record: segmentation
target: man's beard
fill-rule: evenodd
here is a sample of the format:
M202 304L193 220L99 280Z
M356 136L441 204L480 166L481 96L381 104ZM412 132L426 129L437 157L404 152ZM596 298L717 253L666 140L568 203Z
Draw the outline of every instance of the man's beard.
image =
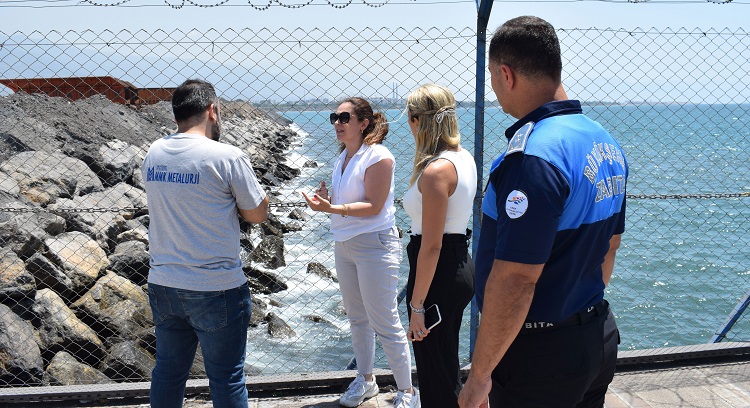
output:
M211 139L218 142L220 138L221 130L221 124L219 119L217 119L216 123L212 125L211 135Z

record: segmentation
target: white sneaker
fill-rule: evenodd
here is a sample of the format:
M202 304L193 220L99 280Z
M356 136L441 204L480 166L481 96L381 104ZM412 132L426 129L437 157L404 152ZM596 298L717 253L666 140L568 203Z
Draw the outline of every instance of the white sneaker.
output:
M420 408L421 406L418 389L416 387L412 387L414 393L406 393L402 391L398 391L396 398L394 400L394 408Z
M379 393L379 389L376 383L374 374L372 380L373 381L366 381L364 377L359 373L339 400L339 405L346 407L358 407L366 399L374 396Z

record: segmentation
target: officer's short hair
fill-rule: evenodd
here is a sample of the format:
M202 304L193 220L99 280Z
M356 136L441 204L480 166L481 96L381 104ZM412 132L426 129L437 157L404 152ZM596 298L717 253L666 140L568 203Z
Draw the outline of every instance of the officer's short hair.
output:
M501 65L505 64L521 74L530 77L546 77L557 81L561 80L562 62L559 42L554 27L546 21L540 18L532 16L522 16L507 21L496 30L490 42L489 53L490 62Z
M176 122L184 122L206 111L211 104L216 104L218 107L218 98L212 84L206 81L198 79L188 79L175 89L172 98L172 107Z

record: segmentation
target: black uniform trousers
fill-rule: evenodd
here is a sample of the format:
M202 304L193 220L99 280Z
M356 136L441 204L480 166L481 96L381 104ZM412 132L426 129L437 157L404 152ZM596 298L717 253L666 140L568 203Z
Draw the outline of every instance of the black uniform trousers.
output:
M457 399L462 387L458 354L459 346L459 334L464 310L473 297L474 291L474 265L468 251L468 234L444 234L436 271L425 300L425 308L437 303L442 319L441 323L432 329L424 340L412 342L417 369L417 377L422 408L445 408L458 407ZM407 301L410 303L415 281L417 259L421 243L421 235L412 235L407 248L410 270L407 285ZM410 318L412 312L407 308Z
M619 335L615 320L607 302L603 301L591 310L578 313L557 327L545 328L545 324L538 324L539 329L528 329L535 324L526 324L492 374L493 385L490 394L490 407L537 408L603 408L607 388L614 376Z

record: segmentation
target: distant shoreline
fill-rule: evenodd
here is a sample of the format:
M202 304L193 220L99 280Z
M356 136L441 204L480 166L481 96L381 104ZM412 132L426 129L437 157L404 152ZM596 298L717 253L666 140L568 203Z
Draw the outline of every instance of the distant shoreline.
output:
M324 103L320 102L314 103L300 101L298 102L264 103L265 102L250 102L255 106L275 116L287 120L277 112L292 111L334 111L338 106L338 102L332 102ZM681 102L638 101L622 102L600 101L581 101L582 106L652 106L693 105L697 106L704 105L711 105L728 106L735 105L739 106L745 104L724 104L720 103L712 104ZM405 103L402 101L391 101L393 102L381 103L373 102L373 107L378 110L402 109ZM457 103L459 108L472 109L475 107L474 101L461 101ZM500 108L498 101L485 101L485 108Z

